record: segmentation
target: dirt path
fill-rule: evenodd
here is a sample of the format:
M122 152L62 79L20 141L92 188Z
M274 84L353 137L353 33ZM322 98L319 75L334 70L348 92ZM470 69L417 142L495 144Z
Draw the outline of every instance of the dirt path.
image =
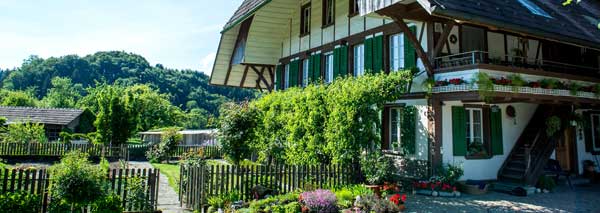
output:
M185 213L190 212L180 207L180 205L177 192L169 185L167 176L161 173L159 179L158 205L157 209L162 210L163 213ZM149 162L129 162L130 166L137 168L154 168Z

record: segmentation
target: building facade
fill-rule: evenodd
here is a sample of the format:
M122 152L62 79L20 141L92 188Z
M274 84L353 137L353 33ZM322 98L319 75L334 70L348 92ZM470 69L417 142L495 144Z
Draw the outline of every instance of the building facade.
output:
M466 0L245 0L222 31L222 36L210 81L214 85L253 88L270 91L303 86L316 81L328 83L341 76L360 76L370 72L391 72L417 68L411 90L403 98L387 105L382 111L382 149L399 160L400 173L410 173L411 168L427 165L427 174L442 164L460 164L466 172L463 178L486 180L504 179L533 183L549 158L557 159L565 170L580 174L582 160L594 160L600 152L600 116L599 105L600 61L600 32L597 28L600 4L591 0L567 7L555 1L539 0L482 1ZM406 131L414 131L410 138L403 137Z

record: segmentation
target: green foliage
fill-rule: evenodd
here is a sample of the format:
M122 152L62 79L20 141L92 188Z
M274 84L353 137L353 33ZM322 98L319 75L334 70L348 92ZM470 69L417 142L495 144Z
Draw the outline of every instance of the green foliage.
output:
M7 118L3 117L0 116L0 127L4 125L7 121Z
M384 155L379 151L373 151L362 155L360 162L362 172L365 177L367 183L373 185L380 185L386 182L393 181L394 177L394 172L396 169L393 164L392 159Z
M151 148L147 151L146 155L148 159L152 162L161 162L167 160L169 156L176 146L182 141L183 137L181 134L179 134L177 129L168 129L163 132L160 143L156 144Z
M542 88L550 89L554 89L557 85L559 83L558 80L552 79L542 79L540 82Z
M489 101L492 97L491 97L494 93L494 84L490 77L487 73L483 72L478 72L475 77L475 82L474 82L478 87L478 92L481 98L482 97L485 101Z
M556 183L554 179L551 177L545 176L547 175L542 175L538 180L537 187L543 189L551 191L556 187Z
M88 159L89 156L85 153L77 151L73 151L64 156L59 164L56 164L50 167L50 173L53 178L50 187L50 192L53 197L64 201L64 202L74 206L84 206L95 202L104 197L104 192L106 171L97 166L94 166Z
M18 191L16 192L11 192L0 194L0 208L3 212L36 213L40 212L41 209L42 199L41 195L31 194L27 192L23 191Z
M286 194L275 196L260 200L250 202L249 207L252 212L269 212L273 209L279 209L283 212L287 212L286 210L290 210L295 207L294 203L298 204L299 193L295 192Z
M71 78L54 77L51 81L52 88L49 89L47 94L42 100L45 106L60 108L71 108L75 107L77 101L81 98L81 94L83 93L83 86L80 84L73 84Z
M297 202L291 202L289 203L284 205L284 213L294 213L301 212L301 207L299 203Z
M132 135L136 128L136 122L137 117L131 115L137 113L136 109L127 105L129 98L123 98L122 93L125 91L120 87L114 87L105 85L100 87L97 96L95 97L99 106L95 124L99 138L98 139L99 143L117 145L126 143L127 139Z
M575 82L571 82L571 84L569 84L569 90L571 95L577 95L578 92L582 87L583 86Z
M552 136L561 129L561 119L557 116L550 116L546 121L546 132L547 136L551 137Z
M23 91L16 91L0 90L0 105L4 106L25 107L34 107L38 105L37 102L38 102L30 93Z
M5 127L0 127L0 129L4 129L0 133L0 141L4 142L13 143L44 143L48 141L46 137L44 127L42 124L36 123L26 122L21 123L12 123Z
M147 193L146 192L144 180L140 177L134 177L127 179L127 184L126 191L127 189L127 194L126 201L127 199L127 204L131 206L138 207L137 209L142 211L146 211L151 210L151 206L149 201L146 197Z
M362 210L362 212L386 213L389 212L400 212L400 210L398 206L392 202L386 199L380 199L377 197L373 195L368 195L363 197L362 198L359 202L358 201L356 206Z
M224 155L235 164L252 154L249 146L254 140L257 123L257 114L255 109L250 107L246 103L239 105L230 103L225 105L220 109L221 117L219 125L218 139L223 149Z
M520 74L512 74L508 76L508 78L511 82L512 90L515 92L517 92L519 87L525 86L527 83L528 82L524 80Z
M96 119L96 118L95 114L90 111L90 110L86 108L83 111L79 118L79 124L75 127L75 132L80 133L87 133L94 132L95 130L94 123Z
M258 117L254 135L256 139L251 142L250 147L258 152L260 160L284 161L289 164L316 165L320 163L348 163L354 160L361 150L370 148L380 140L380 111L385 103L395 100L404 93L410 78L410 71L387 73L370 74L357 78L339 78L331 84L312 84L304 88L293 88L268 94L250 104L251 110L257 109ZM246 130L252 126L244 126Z
M438 170L438 175L440 179L441 182L450 184L451 185L455 185L458 180L464 175L464 171L462 167L457 165L448 164L445 166Z
M123 212L122 203L120 196L114 193L110 193L110 194L100 199L93 203L91 210L91 212L98 213L108 213Z

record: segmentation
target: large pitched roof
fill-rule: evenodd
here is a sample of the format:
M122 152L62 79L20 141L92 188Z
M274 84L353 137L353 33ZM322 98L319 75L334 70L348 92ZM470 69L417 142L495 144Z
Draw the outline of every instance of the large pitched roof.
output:
M272 0L244 0L224 27L224 31L225 31L239 23L244 20L245 20L246 17L250 15L257 9L261 6L271 1Z
M18 107L0 107L0 117L6 117L8 123L20 122L24 121L35 122L45 124L63 125L67 125L81 115L83 111L78 109L71 109L49 108Z
M470 20L504 28L518 32L550 38L558 40L570 42L582 45L600 48L600 30L597 29L597 24L600 20L600 2L596 0L581 1L578 5L574 3L570 6L564 7L561 0L529 0L541 8L554 18L548 18L533 14L517 0L495 0L491 1L473 0L429 0L430 4L434 5L433 14L463 20ZM224 32L242 21L263 5L268 3L272 0L244 0L225 26ZM587 18L584 15L596 20L595 25Z
M563 1L557 0L528 0L539 7L553 18L549 18L534 14L517 0L496 0L492 1L470 0L433 0L430 2L435 5L432 13L436 15L482 23L527 34L535 35L578 44L600 48L600 30L596 28L599 20L600 22L600 2L595 0L583 1L578 4L573 3L571 6L562 6ZM588 19L596 19L596 23Z

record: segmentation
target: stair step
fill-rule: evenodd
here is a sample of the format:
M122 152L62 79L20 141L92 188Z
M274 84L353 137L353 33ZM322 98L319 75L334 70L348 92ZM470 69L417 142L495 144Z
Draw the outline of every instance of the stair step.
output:
M525 168L513 167L509 166L505 168L505 170L514 172L523 173L525 172Z
M522 175L510 174L506 174L504 173L499 176L509 179L516 180L521 180L523 178Z

